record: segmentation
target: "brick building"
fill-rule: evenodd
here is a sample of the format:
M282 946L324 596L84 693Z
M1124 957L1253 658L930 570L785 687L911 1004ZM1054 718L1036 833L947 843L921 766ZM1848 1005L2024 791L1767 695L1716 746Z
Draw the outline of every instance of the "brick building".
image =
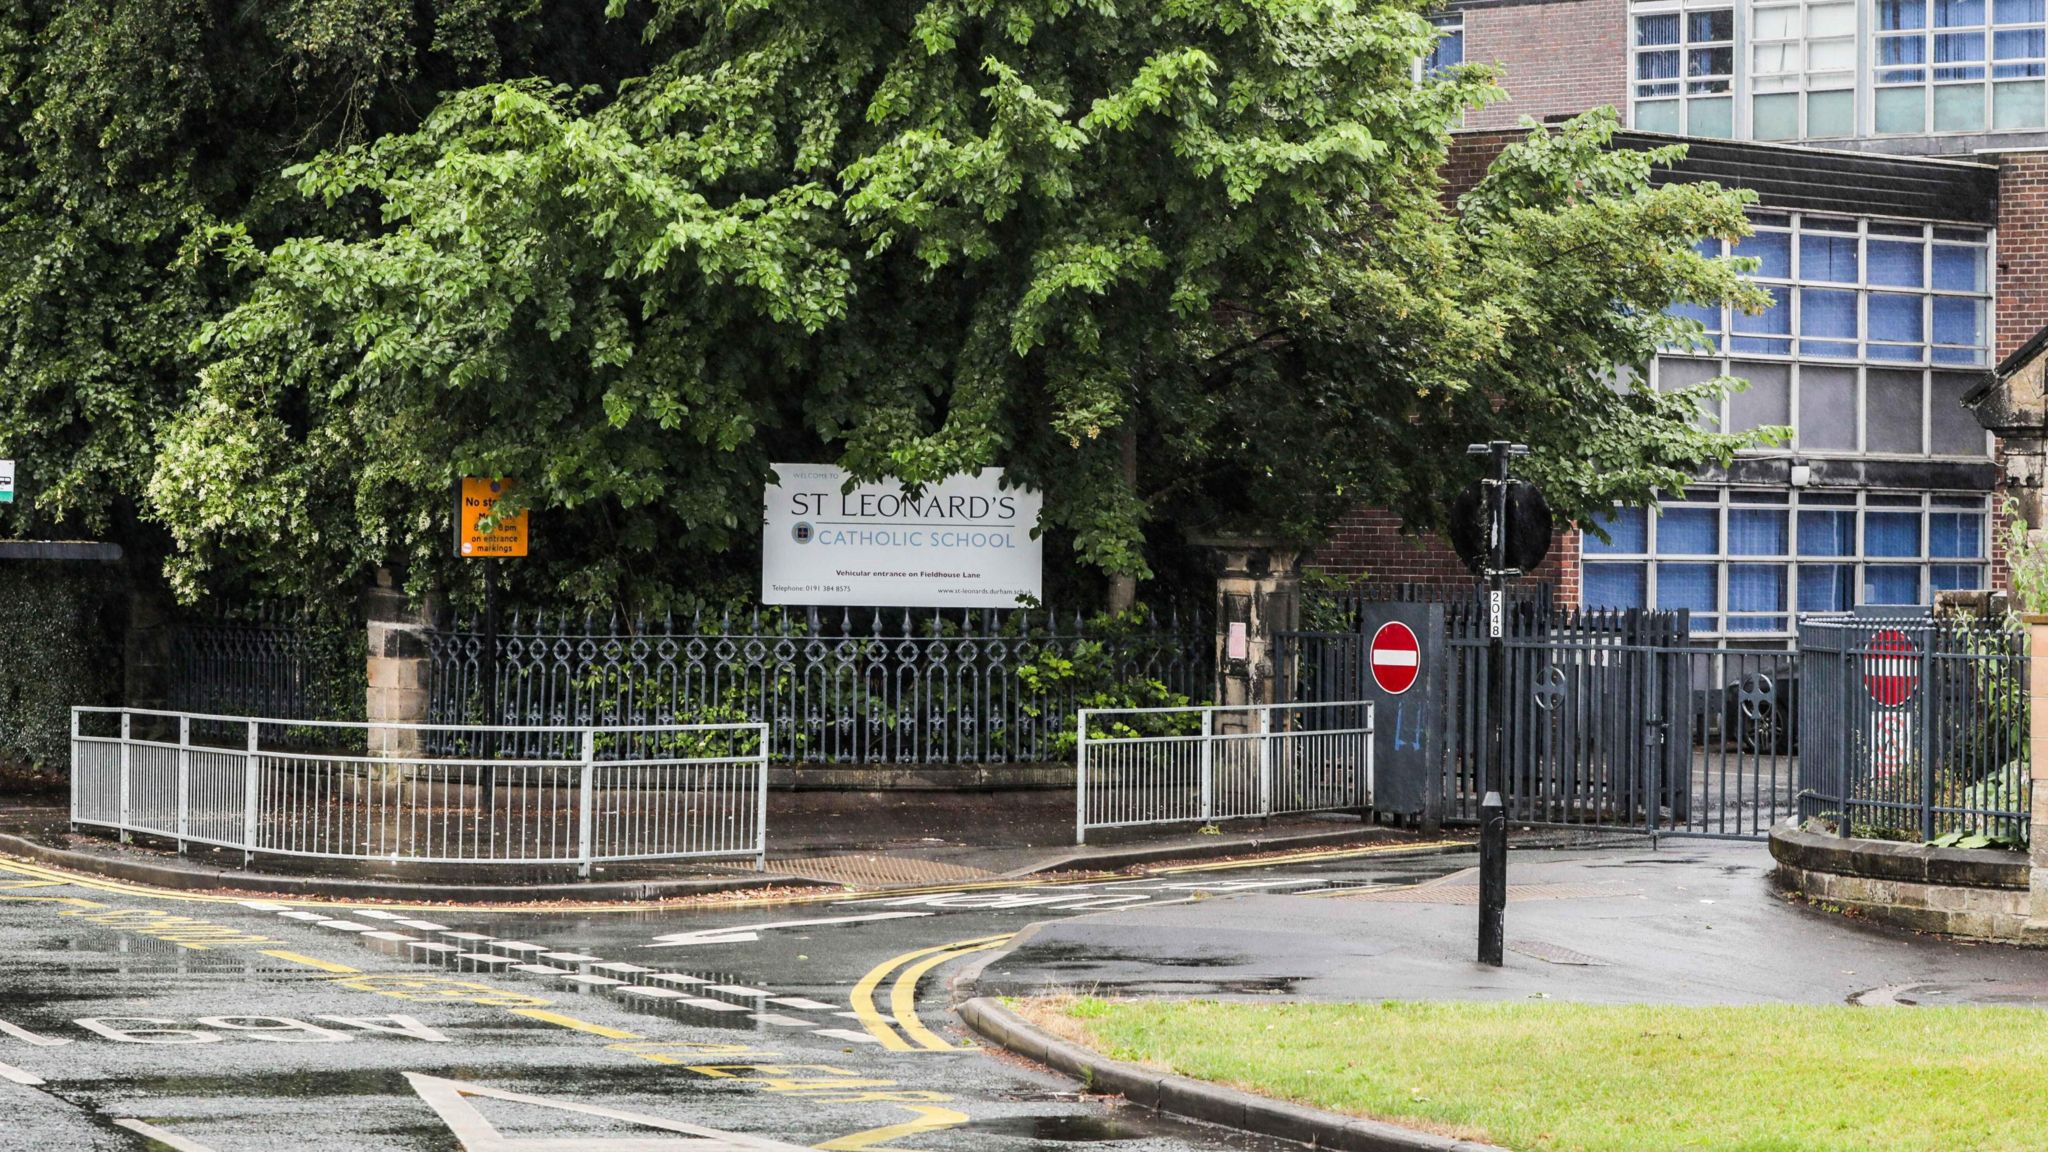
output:
M1686 138L1691 154L1662 180L1711 180L1756 191L1755 234L1733 250L1761 262L1755 276L1777 303L1760 317L1696 308L1718 355L1661 355L1648 371L1655 386L1678 386L1726 373L1751 381L1716 414L1727 428L1790 425L1790 444L1748 453L1658 509L1618 508L1607 526L1612 542L1566 533L1544 570L1567 605L1691 608L1696 636L1764 640L1788 638L1797 614L1872 604L1928 604L1937 590L1994 586L2000 581L1996 501L2004 478L1995 443L1963 401L2048 319L2048 0L1455 0L1434 19L1442 35L1427 67L1464 62L1500 65L1511 100L1470 113L1453 149L1451 181L1468 183L1513 135L1522 116L1548 120L1611 104L1629 126L1622 147ZM1390 514L1363 508L1345 519L1315 562L1327 570L1389 581L1461 582L1467 579L1440 542L1408 537Z

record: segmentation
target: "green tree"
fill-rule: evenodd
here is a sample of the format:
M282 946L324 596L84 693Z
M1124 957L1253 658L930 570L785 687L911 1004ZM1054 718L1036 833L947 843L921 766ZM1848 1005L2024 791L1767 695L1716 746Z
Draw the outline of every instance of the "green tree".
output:
M235 300L242 286L231 268L205 257L210 230L230 222L271 241L304 231L348 231L354 218L294 195L279 173L289 163L393 131L410 131L448 89L543 71L567 82L616 84L648 59L635 31L605 18L601 0L569 0L542 7L538 0L284 0L260 4L210 0L0 0L0 268L0 454L18 460L25 491L19 503L0 508L0 532L86 535L119 540L144 559L162 555L167 539L146 498L164 427L184 405L204 360L193 339Z
M644 25L657 63L629 84L580 86L555 73L456 92L418 128L346 144L289 172L306 204L285 240L242 221L212 233L251 288L201 339L201 378L163 432L149 499L177 542L174 571L186 588L244 567L280 586L316 591L355 579L368 564L402 564L417 587L447 582L448 484L457 471L518 477L520 499L541 508L546 580L577 595L610 596L633 581L673 582L755 537L760 487L773 459L837 459L865 478L893 474L917 484L993 464L1045 492L1048 530L1081 561L1131 587L1176 533L1257 529L1311 542L1344 506L1369 500L1429 525L1469 473L1462 446L1500 434L1535 446L1531 469L1566 515L1674 487L1747 441L1693 426L1695 395L1635 388L1627 369L1691 333L1663 311L1673 300L1759 302L1730 265L1697 256L1696 240L1745 232L1741 197L1710 186L1649 181L1677 153L1612 150L1613 114L1595 113L1511 147L1453 210L1439 174L1461 110L1499 95L1489 71L1465 67L1417 83L1411 70L1432 32L1413 4L1287 0L662 0Z

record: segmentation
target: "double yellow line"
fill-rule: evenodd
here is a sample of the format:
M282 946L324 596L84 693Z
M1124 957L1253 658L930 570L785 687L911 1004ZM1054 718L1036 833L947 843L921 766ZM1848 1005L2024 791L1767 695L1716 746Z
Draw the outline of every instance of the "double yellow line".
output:
M916 1009L917 985L930 970L963 956L996 948L1010 940L1014 934L1003 934L936 946L899 955L871 969L855 986L849 1000L863 1027L889 1051L961 1051L928 1029L919 1019ZM875 995L879 986L893 974L896 978L889 994L890 1013L886 1016L876 1008Z

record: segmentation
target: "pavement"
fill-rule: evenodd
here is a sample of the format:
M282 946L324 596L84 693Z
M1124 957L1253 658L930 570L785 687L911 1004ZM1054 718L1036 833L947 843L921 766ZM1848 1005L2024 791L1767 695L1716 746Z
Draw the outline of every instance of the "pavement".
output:
M169 842L142 840L123 846L108 833L72 831L64 803L58 798L0 803L0 852L124 879L183 888L342 898L493 901L658 899L739 891L764 886L834 885L870 890L909 885L979 882L1067 871L1112 871L1160 861L1203 859L1326 846L1419 839L1413 833L1367 825L1353 815L1319 814L1224 822L1205 831L1188 825L1098 832L1085 847L1073 843L1073 797L1069 790L978 792L770 792L766 873L755 871L750 860L599 865L588 882L575 879L572 870L501 866L460 872L391 866L383 861L345 862L260 857L255 868L244 868L241 852L195 846L181 856Z
M1286 997L1308 1000L1516 1000L1540 998L1601 1003L1651 1002L1696 1005L1764 1003L1993 1004L2048 1007L2048 951L1961 942L1866 925L1780 895L1768 880L1774 864L1762 843L1666 840L1657 847L1511 851L1506 964L1499 970L1475 963L1476 858L1470 854L1335 862L1322 869L1327 883L1310 889L1245 890L1222 898L1130 909L1115 916L1080 917L1042 925L980 973L979 993L998 996L1077 991L1116 996Z

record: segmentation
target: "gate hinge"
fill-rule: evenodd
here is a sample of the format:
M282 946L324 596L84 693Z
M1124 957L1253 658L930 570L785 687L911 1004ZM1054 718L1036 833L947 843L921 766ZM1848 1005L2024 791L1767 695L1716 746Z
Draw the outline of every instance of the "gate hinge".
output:
M1644 742L1646 746L1661 746L1666 743L1668 734L1669 722L1661 720L1650 720L1645 722Z

